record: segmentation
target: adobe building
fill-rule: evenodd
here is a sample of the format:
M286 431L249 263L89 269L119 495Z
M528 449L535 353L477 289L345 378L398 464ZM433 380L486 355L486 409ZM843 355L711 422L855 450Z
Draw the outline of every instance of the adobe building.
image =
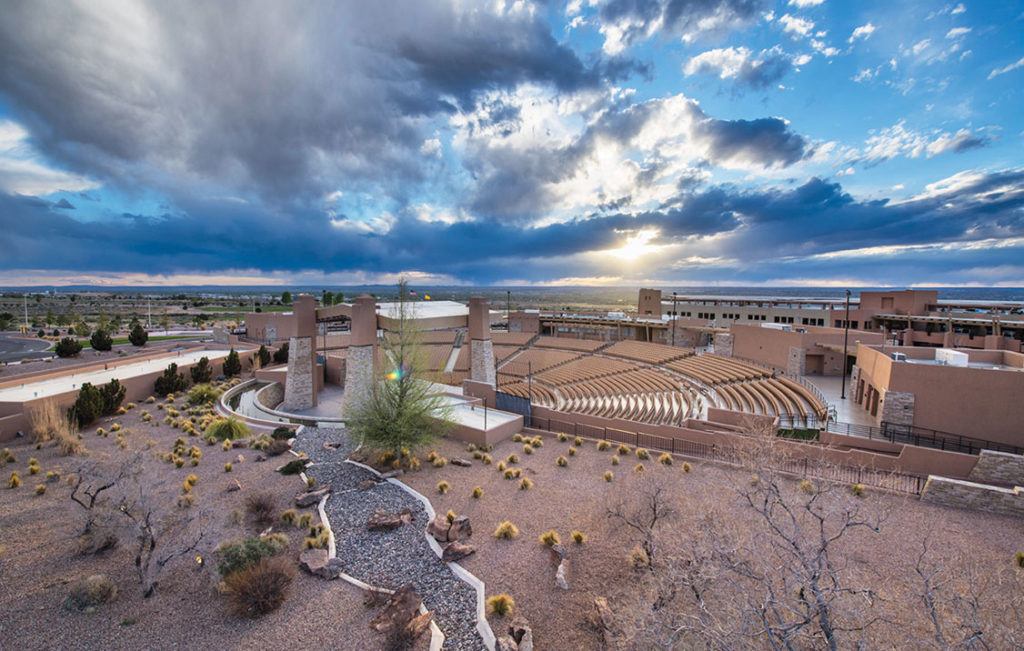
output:
M852 397L880 424L889 423L977 438L1024 448L1024 354L998 350L940 349L905 346L901 347L869 345L858 345L857 362L851 373Z
M733 324L729 332L731 339L731 353L724 350L719 350L719 342L723 337L716 337L716 352L757 362L786 372L791 375L816 375L837 376L843 374L843 347L846 334L842 328L816 327L795 328L788 326ZM857 344L880 345L885 343L883 333L858 330L851 330L849 334L849 349L851 353L856 352ZM852 367L852 354L846 369Z

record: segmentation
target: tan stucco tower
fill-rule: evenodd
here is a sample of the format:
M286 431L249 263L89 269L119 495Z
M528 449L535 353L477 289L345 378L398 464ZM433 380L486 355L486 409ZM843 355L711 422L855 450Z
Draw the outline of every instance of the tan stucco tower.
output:
M316 320L315 300L311 295L302 294L296 298L293 308L296 322L296 335L289 339L289 351L283 408L289 411L299 411L312 408L317 405L317 384L314 374L316 366L315 353Z
M373 366L377 345L377 325L376 300L371 296L364 294L356 298L353 304L351 320L351 338L347 353L345 380L345 398L346 408L359 402L372 390L373 374Z
M470 378L475 381L485 382L495 387L496 381L495 361L490 331L490 322L489 305L484 297L471 297L469 304L468 328L470 340L471 370Z

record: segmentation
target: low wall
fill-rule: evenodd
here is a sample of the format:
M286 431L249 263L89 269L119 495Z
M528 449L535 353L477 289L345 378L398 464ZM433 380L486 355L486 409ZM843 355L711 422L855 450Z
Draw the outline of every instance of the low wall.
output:
M255 399L260 405L267 409L274 410L280 405L284 398L284 389L281 384L275 382L259 390L256 394Z
M921 500L943 506L964 508L1020 517L1024 517L1024 490L1019 486L1012 488L1003 488L966 481L930 475L921 493Z
M970 472L967 478L972 481L981 482L989 482L1012 485L1024 485L1024 456L987 450L983 450L980 454L977 463Z
M760 414L752 414L745 412L709 407L707 411L707 421L713 423L722 423L733 427L760 431L763 427L768 431L776 431L779 422L777 417Z

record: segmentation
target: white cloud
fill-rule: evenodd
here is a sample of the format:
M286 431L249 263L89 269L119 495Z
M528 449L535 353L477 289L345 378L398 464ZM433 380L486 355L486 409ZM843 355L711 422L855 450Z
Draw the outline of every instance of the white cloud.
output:
M931 40L927 38L920 41L913 45L910 51L914 55L919 55L923 51L930 46Z
M41 196L60 191L77 192L97 188L100 184L85 177L53 168L44 163L30 144L28 131L18 123L9 120L0 122L0 190L8 193Z
M987 77L990 80L997 76L1007 73L1024 66L1024 57L1015 62L1001 68L993 69Z
M795 6L799 8L804 8L821 5L826 0L789 0L788 4L791 6Z
M957 27L949 30L946 35L946 39L952 39L960 37L965 35L971 32L973 28L963 27Z
M783 24L784 31L791 33L798 34L802 36L807 36L814 28L814 22L806 19L795 17L787 13L780 18L779 22Z
M852 151L852 157L870 164L879 163L901 155L910 158L917 158L923 155L929 158L948 152L959 152L985 145L985 139L967 129L961 129L954 134L948 132L928 134L907 129L903 120L883 130L865 140L866 149L862 152Z
M424 141L419 150L422 155L429 157L436 157L440 158L442 153L440 140L436 138L432 138Z
M802 66L807 64L812 60L812 56L807 54L802 54L795 57L794 56L793 63L796 66Z
M848 41L851 43L860 38L867 40L874 32L878 28L869 22L858 27L853 31Z
M966 12L966 9L963 3L959 3L956 7L951 10L951 15L955 15L960 14Z
M817 51L827 57L832 57L840 54L840 50L834 47L828 45L822 41L815 39L810 39L811 46Z
M875 77L879 72L878 67L874 69L865 69L859 70L857 74L851 79L856 82L860 82L869 81Z

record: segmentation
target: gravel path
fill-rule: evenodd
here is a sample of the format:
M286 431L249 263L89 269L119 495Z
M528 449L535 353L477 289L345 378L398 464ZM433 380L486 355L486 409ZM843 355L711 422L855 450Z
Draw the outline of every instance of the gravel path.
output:
M325 506L336 539L337 557L343 561L345 573L372 585L392 589L411 583L423 598L425 605L446 637L444 649L474 651L487 648L476 630L476 591L454 575L430 548L424 534L428 519L422 504L397 486L384 482L369 490L361 491L355 489L359 482L373 477L368 471L344 462L352 451L344 429L305 427L294 443L294 450L307 453L314 463L309 471L319 484L330 483L334 489ZM415 514L413 524L393 531L371 532L365 529L367 518L378 510L395 513L407 507ZM323 449L324 442L342 442L337 450Z

